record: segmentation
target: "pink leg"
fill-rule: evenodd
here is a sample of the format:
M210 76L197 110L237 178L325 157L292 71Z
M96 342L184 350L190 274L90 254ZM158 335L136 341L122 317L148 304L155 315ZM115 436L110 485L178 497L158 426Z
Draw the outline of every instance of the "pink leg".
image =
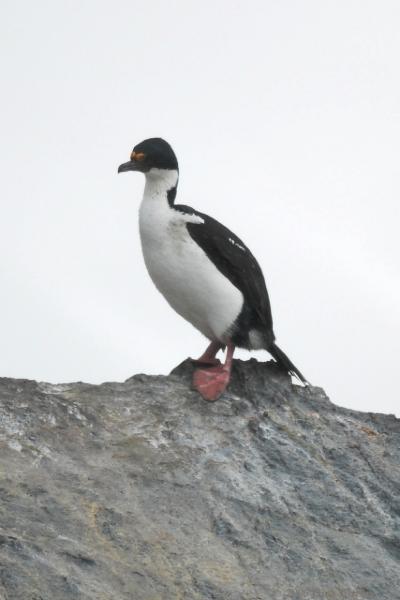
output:
M229 342L227 346L227 351L225 364L203 369L197 369L193 375L193 386L201 395L205 400L212 401L217 400L224 391L229 383L230 379L233 357L235 346Z
M216 341L212 341L207 348L203 354L197 359L191 359L195 364L216 365L221 365L220 361L216 357L216 355L223 346L220 342Z

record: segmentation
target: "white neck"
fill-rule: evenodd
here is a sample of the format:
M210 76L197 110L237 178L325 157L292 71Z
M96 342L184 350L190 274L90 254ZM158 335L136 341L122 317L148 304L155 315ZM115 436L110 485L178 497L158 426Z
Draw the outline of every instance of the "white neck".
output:
M144 198L148 199L152 199L152 198L160 200L160 197L166 197L168 191L172 188L176 187L179 179L179 174L177 170L165 169L158 169L153 168L146 175L146 180L144 192Z

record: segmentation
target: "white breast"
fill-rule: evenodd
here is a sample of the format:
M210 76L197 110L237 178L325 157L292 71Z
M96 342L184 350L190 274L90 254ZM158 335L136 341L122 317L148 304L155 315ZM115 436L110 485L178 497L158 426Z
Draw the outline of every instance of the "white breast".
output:
M171 177L175 174L175 182L165 181L165 176L160 178L147 176L146 186L139 214L140 235L145 263L153 282L174 310L191 323L208 338L226 341L231 327L242 309L243 297L240 291L225 278L209 259L204 252L192 239L186 227L187 222L202 222L199 216L180 213L169 206L165 192L177 182L177 173L173 171L163 171Z

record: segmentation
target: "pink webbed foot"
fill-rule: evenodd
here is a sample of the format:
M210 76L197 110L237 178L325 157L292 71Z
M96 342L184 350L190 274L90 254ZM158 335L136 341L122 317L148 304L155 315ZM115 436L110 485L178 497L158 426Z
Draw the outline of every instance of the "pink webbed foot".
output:
M214 401L218 399L228 386L230 379L233 355L234 351L234 345L228 342L226 359L224 365L212 366L208 368L201 368L196 370L193 375L193 388L198 391L205 400L210 401ZM204 359L204 355L200 358Z
M203 369L197 369L193 375L193 388L198 391L205 400L210 401L214 401L218 399L225 390L230 380L230 372L222 365L221 365Z

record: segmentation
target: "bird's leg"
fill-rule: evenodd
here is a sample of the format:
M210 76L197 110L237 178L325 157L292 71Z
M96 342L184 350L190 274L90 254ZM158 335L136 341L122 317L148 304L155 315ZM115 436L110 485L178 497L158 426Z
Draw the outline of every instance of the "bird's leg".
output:
M223 348L223 344L217 341L212 341L207 348L203 354L197 359L192 359L192 362L196 364L211 365L211 366L220 365L220 361L216 357L216 355L221 348Z
M227 350L225 364L202 369L201 368L196 370L193 375L193 388L198 391L205 400L210 401L216 401L224 391L229 383L230 379L233 357L235 347L230 341L227 345Z

